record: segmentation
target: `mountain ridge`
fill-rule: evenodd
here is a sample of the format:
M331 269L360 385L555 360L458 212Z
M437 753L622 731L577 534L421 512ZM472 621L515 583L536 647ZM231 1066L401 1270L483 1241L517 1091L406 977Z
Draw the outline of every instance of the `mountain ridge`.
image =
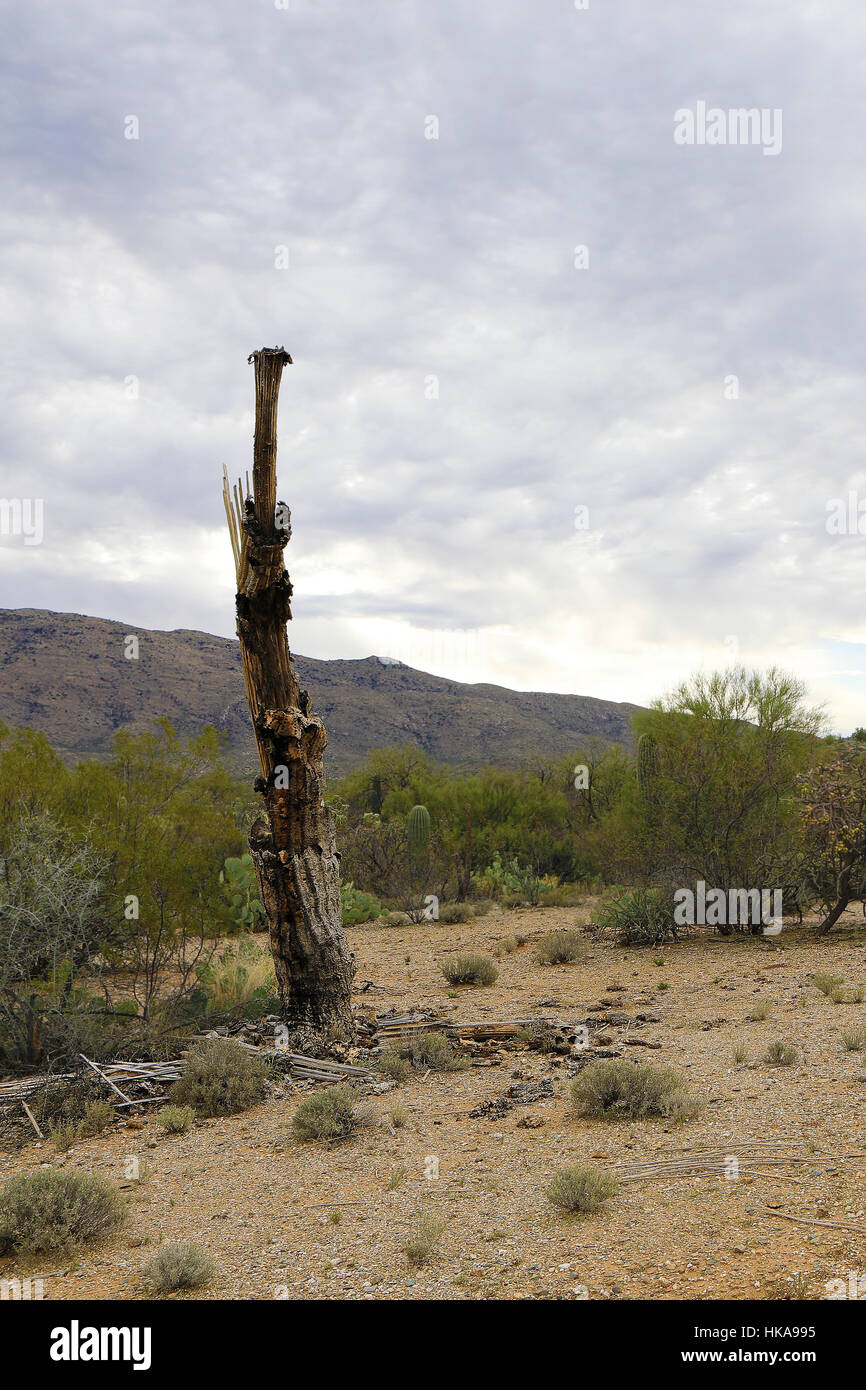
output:
M258 762L245 698L238 641L190 629L152 630L92 616L37 609L1 609L0 614L0 718L12 727L28 726L44 731L65 761L107 756L117 729L144 730L158 716L168 717L180 735L189 736L210 723L228 734L227 759L235 772L254 775ZM571 754L589 739L631 746L630 718L641 706L578 695L513 690L487 682L470 685L378 657L322 660L292 654L299 677L328 733L325 769L331 779L345 775L375 748L414 742L435 760L469 772L487 764L515 768L536 759ZM124 637L138 638L138 659L124 657Z

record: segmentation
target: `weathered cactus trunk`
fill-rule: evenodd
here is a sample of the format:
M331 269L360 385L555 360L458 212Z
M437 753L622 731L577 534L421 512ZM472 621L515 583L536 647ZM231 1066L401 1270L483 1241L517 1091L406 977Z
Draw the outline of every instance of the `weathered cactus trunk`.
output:
M312 714L307 693L301 690L291 660L286 624L291 617L292 588L282 555L291 534L288 507L276 504L276 420L281 373L290 356L281 348L255 351L256 415L252 498L247 496L241 509L239 486L232 501L224 479L224 494L237 570L237 625L245 683L262 771L254 786L263 795L266 815L255 820L248 841L267 918L283 1014L291 1025L319 1033L351 1033L351 985L355 967L341 923L339 864L332 818L324 803L323 754L327 740L323 722Z

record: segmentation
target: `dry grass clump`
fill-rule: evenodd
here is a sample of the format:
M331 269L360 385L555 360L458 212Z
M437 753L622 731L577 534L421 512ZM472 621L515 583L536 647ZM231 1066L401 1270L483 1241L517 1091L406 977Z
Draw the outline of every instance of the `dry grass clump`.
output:
M149 1293L166 1294L180 1290L198 1288L209 1282L213 1277L216 1268L213 1260L206 1250L196 1244L172 1243L164 1246L142 1269L142 1282Z
M118 1191L103 1177L91 1173L51 1169L39 1169L13 1176L0 1191L0 1253L38 1253L65 1250L108 1233L124 1221L125 1208Z
M555 1173L545 1192L550 1202L566 1211L586 1214L598 1212L619 1189L615 1177L589 1165L576 1165Z
M536 959L540 965L566 964L585 961L588 956L587 946L580 933L574 930L562 930L549 933L540 940L536 954Z
M768 1018L771 1011L771 1006L769 1002L765 1000L758 1000L753 1006L749 1016L749 1021L764 1021Z
M826 972L816 972L811 978L813 983L820 991L836 1005L847 1003L862 1004L864 997L864 990L858 987L847 993L842 977Z
M166 1134L185 1134L190 1130L195 1118L195 1112L191 1106L168 1105L160 1109L156 1118L158 1123Z
M411 925L411 919L407 913L400 911L390 911L385 914L381 920L383 925L389 927L398 927Z
M227 1038L208 1039L192 1047L183 1059L180 1079L171 1087L170 1096L173 1105L190 1105L201 1118L238 1113L263 1100L268 1071L266 1062Z
M395 1101L389 1106L388 1113L388 1117L393 1128L397 1129L405 1127L408 1122L409 1116L409 1111L401 1102Z
M498 977L497 968L489 957L476 953L459 953L445 960L441 967L442 972L448 982L453 985L463 985L488 986L493 984Z
M701 1109L700 1101L689 1095L685 1079L669 1067L635 1064L619 1059L599 1059L592 1062L575 1077L571 1087L572 1111L578 1117L600 1119L636 1119L657 1117L680 1121L694 1118Z
M474 916L479 917L487 915L494 908L494 903L488 899L479 899L470 904Z
M492 950L495 957L500 958L505 955L513 954L526 944L526 937L518 933L513 933L496 943Z
M412 1041L410 1054L414 1066L419 1069L429 1069L434 1071L449 1072L467 1069L469 1061L455 1052L446 1036L437 1032L427 1032L419 1035Z
M445 1228L445 1221L426 1213L416 1217L414 1233L407 1242L405 1250L410 1267L415 1268L428 1264L432 1259Z
M381 1053L376 1063L377 1070L390 1079L398 1083L406 1082L412 1071L412 1066L408 1059L395 1050L386 1050Z
M800 1051L795 1045L777 1039L769 1044L764 1055L765 1064L780 1066L794 1066L800 1061Z
M347 1140L360 1128L372 1123L373 1116L368 1107L362 1107L357 1104L357 1091L350 1083L342 1083L304 1097L299 1104L292 1121L293 1134L298 1141L334 1144Z
M242 935L220 948L199 971L199 981L207 996L210 1005L217 1013L242 1012L258 991L263 990L272 995L278 993L272 954L269 948L262 945L251 935Z
M842 1035L844 1045L847 1050L852 1051L860 1051L866 1048L866 1027L861 1026L845 1030Z
M114 1121L114 1109L110 1102L103 1100L95 1100L86 1105L83 1117L77 1120L72 1119L49 1126L49 1137L59 1152L67 1152L78 1140L92 1137L100 1133Z
M444 924L464 923L474 919L475 914L470 904L455 902L442 905L439 909L438 920Z

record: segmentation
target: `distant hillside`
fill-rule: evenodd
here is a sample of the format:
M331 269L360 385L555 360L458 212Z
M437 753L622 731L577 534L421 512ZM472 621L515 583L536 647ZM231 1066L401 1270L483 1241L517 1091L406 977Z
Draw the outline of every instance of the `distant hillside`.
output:
M230 764L240 773L254 772L257 764L236 641L188 630L152 631L87 616L23 609L0 611L0 718L13 727L27 725L43 731L67 760L106 754L117 729L144 730L154 717L167 716L181 735L190 735L208 722L228 732ZM318 660L295 656L298 673L328 731L327 773L335 779L362 762L372 749L414 741L434 759L468 771L487 764L516 767L535 758L570 754L585 740L630 744L630 718L638 706L573 695L520 692L489 684L465 684L371 657L360 660ZM125 660L123 638L132 632L139 638L139 660Z

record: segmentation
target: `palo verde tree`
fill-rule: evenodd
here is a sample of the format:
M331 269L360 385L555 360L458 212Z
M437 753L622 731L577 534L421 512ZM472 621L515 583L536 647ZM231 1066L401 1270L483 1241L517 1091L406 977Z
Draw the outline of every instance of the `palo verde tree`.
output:
M860 745L841 746L829 761L812 769L799 778L800 809L804 838L805 877L807 884L826 909L826 914L818 929L820 934L829 933L850 902L866 899L866 754Z
M292 588L282 554L291 536L290 509L276 498L276 429L279 387L284 366L293 360L284 348L262 349L250 355L255 371L256 411L252 496L248 485L242 505L240 482L231 497L224 473L223 492L236 569L236 616L245 685L261 767L255 786L263 797L265 813L251 827L249 844L267 920L283 1014L291 1024L320 1033L351 1030L351 985L355 966L342 927L338 857L332 816L324 801L323 755L327 740L323 722L313 714L308 694L300 688L290 654L286 626L291 617Z

